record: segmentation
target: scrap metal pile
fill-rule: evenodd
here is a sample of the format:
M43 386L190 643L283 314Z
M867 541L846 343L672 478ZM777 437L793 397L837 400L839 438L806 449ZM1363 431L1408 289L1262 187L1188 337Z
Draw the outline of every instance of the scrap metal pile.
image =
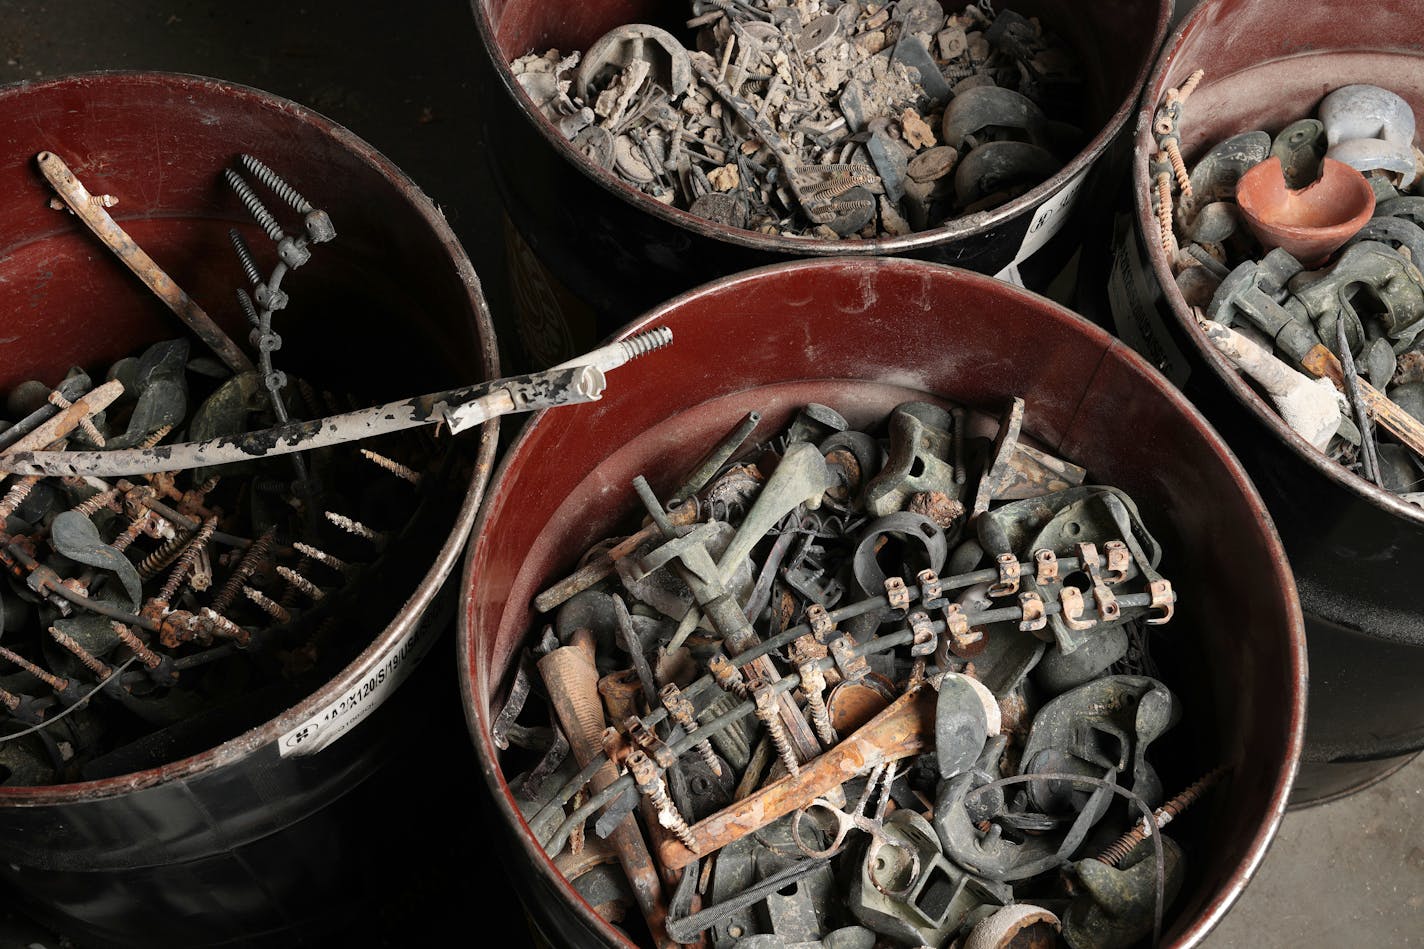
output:
M63 474L0 474L0 559L8 579L0 585L0 784L39 785L127 774L207 749L304 698L315 675L329 676L368 644L373 628L359 617L372 606L356 582L379 561L446 471L432 441L406 434L366 446L207 466L124 477L99 477L73 465ZM26 380L5 395L0 433L0 468L32 453L69 448L99 462L128 453L162 459L174 441L221 439L270 424L348 411L352 404L272 366L281 345L271 317L288 303L281 279L336 234L328 218L260 162L245 155L225 179L275 245L274 267L265 278L257 263L270 252L254 249L234 230L233 281L250 283L236 298L249 319L256 364L124 234L103 209L113 201L90 195L58 157L46 151L37 163L66 204L188 323L213 358L186 337L158 342L93 373L75 367L61 380ZM299 233L287 235L244 175L266 186L303 217Z
M914 401L894 408L881 435L855 430L830 406L807 404L776 440L742 451L760 416L749 414L663 502L641 476L633 484L649 521L590 548L576 571L535 598L539 621L515 667L491 734L529 827L564 876L594 910L646 945L870 947L877 944L949 946L1053 945L1060 937L1076 949L1125 947L1154 934L1187 872L1183 846L1157 831L1220 778L1173 757L1170 789L1149 758L1184 713L1184 703L1157 677L1151 631L1172 618L1176 594L1159 570L1164 554L1126 492L1085 483L1086 470L1040 450L1023 437L1024 403L1016 399L998 422L962 408Z
M1179 149L1184 106L1201 73L1170 93L1155 117L1159 151L1149 171L1161 243L1187 304L1195 308L1208 339L1273 403L1285 423L1322 452L1382 488L1424 506L1424 279L1419 268L1424 259L1424 157L1416 147L1414 111L1397 94L1375 86L1347 85L1324 96L1316 118L1301 118L1274 136L1263 130L1244 131L1210 147L1189 171Z
M655 199L723 225L771 234L827 239L892 237L939 226L952 218L997 207L1048 179L1081 149L1081 69L1069 49L1034 19L982 3L947 16L938 0L794 0L693 0L687 29L696 32L687 45L659 26L631 23L608 32L581 55L554 50L517 59L511 69L534 103L587 160Z

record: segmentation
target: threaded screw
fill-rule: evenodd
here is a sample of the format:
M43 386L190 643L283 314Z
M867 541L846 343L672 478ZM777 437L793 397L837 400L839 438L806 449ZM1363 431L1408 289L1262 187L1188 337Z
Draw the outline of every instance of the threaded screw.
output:
M206 547L216 529L217 521L216 517L210 517L205 520L176 560L168 577L157 598L166 603L171 602L183 581L193 567L199 555Z
M71 511L86 517L91 517L103 508L111 507L113 502L120 492L120 488L113 487L98 492L71 508Z
M28 475L20 478L0 500L0 526L4 520L15 512L42 477L38 475Z
M756 715L764 724L781 761L791 775L799 775L799 764L779 713L779 706L775 695L770 684L764 680L758 679L751 684L750 693L756 704Z
M278 603L253 587L244 585L241 589L243 594L272 618L281 625L290 621L291 617L290 613Z
M828 746L833 744L839 739L831 722L829 712L823 694L825 687L825 679L823 671L812 663L804 663L799 667L800 687L805 697L812 724L821 742Z
M274 192L277 196L300 214L309 214L316 209L295 189L263 162L248 154L239 154L238 159L240 164L259 181Z
M325 515L331 523L340 529L361 538L368 540L379 547L384 543L384 535L351 518L332 511L326 511Z
M669 683L658 692L660 700L674 722L682 727L690 736L698 731L699 727L691 702L674 683ZM699 755L710 770L719 778L722 774L721 764L707 739L703 739L696 746Z
M1167 824L1217 783L1227 770L1219 767L1210 772L1156 810L1154 814L1159 829ZM1116 867L1137 845L1148 837L1145 820L1140 822L1102 852L1095 859L1109 866Z
M151 433L138 444L138 449L143 450L148 450L157 446L167 435L171 433L173 426L170 424L165 424Z
M249 245L236 229L229 229L229 236L230 241L239 259L243 271L252 285L257 286L263 282L261 274ZM237 290L240 302L246 295L245 291Z
M315 562L339 573L348 573L351 569L350 565L341 559L309 544L302 542L294 542L292 548Z
M239 647L246 647L250 641L251 636L246 630L229 620L209 607L204 607L199 612L200 618L210 627L212 635L232 641Z
M224 169L224 178L253 218L274 243L280 243L286 236L280 225L242 177L232 169Z
M112 621L111 626L121 643L128 648L143 665L150 670L156 670L162 663L162 657L150 649L125 625L117 621Z
M46 684L56 692L61 693L65 692L69 685L69 681L63 677L57 676L38 666L7 648L0 645L0 656Z
M298 590L314 601L320 601L324 596L323 591L306 577L296 570L283 566L278 566L276 569L278 574L294 588Z
M50 626L48 632L55 642L75 656L85 667L99 679L107 679L112 673L112 668L107 665L90 653L71 637L64 633L54 626Z
M642 750L635 750L628 755L627 764L634 777L639 792L647 797L657 811L659 823L670 831L690 850L697 852L697 842L689 826L669 796L665 780L651 759Z
M79 419L79 426L93 444L98 447L105 447L106 441L95 425L88 414ZM58 390L52 390L47 398L49 402L62 410L71 408L74 404Z
M123 531L109 544L119 552L126 550L143 531L145 524L146 517L141 516L132 520Z
M145 581L150 580L169 565L182 552L186 545L196 533L175 536L164 543L140 562L137 569L141 579Z
M749 697L749 687L739 668L732 664L726 656L718 654L711 657L708 663L708 669L712 674L717 685L724 690L744 699Z
M395 460L365 448L359 450L361 455L381 468L414 485L418 485L421 478L420 474L409 467Z
M226 612L242 591L246 582L265 562L270 552L275 536L275 528L271 528L251 543L211 604L212 608L219 613Z

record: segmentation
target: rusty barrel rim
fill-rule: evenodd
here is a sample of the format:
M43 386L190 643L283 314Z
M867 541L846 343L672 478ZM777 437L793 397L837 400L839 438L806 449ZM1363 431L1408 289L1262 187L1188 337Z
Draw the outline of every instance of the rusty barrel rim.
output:
M1150 238L1157 232L1157 219L1150 206L1148 163L1156 148L1153 132L1153 116L1168 87L1168 76L1180 67L1176 55L1193 32L1215 25L1221 3L1216 0L1206 0L1185 19L1164 47L1141 100L1135 133L1131 178L1137 228L1168 309L1201 358L1236 399L1247 408L1273 437L1317 472L1381 510L1424 528L1424 508L1411 504L1328 458L1287 425L1273 406L1246 382L1239 371L1209 342L1184 300L1158 241Z
M483 0L469 0L485 55L490 58L504 93L512 98L526 121L530 122L558 155L604 191L669 224L752 250L820 257L855 255L900 255L936 245L953 243L983 234L1038 207L1080 175L1085 175L1126 124L1165 38L1173 8L1173 0L1157 0L1157 13L1151 44L1133 78L1130 94L1124 98L1107 122L1082 150L1047 180L997 208L955 218L938 227L888 239L826 239L765 234L720 224L663 204L622 182L614 174L589 163L538 109L516 79L499 46Z
M1269 568L1279 586L1289 624L1291 681L1299 683L1287 712L1289 741L1269 799L1267 814L1231 875L1175 945L1195 945L1222 920L1259 868L1287 810L1289 796L1301 760L1305 737L1307 659L1303 614L1281 539L1262 499L1230 447L1189 400L1136 351L1089 321L1047 298L987 276L945 265L902 258L838 258L791 261L745 271L699 286L639 316L613 336L621 340L660 324L671 313L699 297L720 295L741 284L793 272L826 272L852 266L868 273L881 268L899 268L942 277L947 274L964 282L984 282L1005 296L1016 297L1038 309L1042 317L1070 321L1084 335L1104 346L1104 354L1121 358L1179 409L1182 417L1211 444L1254 515L1255 526L1271 551ZM537 842L513 801L491 738L489 714L483 696L491 692L490 670L476 660L470 616L477 579L473 568L491 516L501 501L505 478L549 410L534 414L504 454L491 480L490 503L482 508L468 543L457 615L457 664L461 697L467 723L496 812L516 830L522 857L530 862L544 885L568 895L574 912L587 927L613 938L609 944L635 946L602 920L563 878Z
M459 560L489 482L498 440L499 419L483 424L471 481L454 522L432 565L393 620L369 646L316 691L280 715L206 751L164 765L117 777L58 785L0 788L0 806L40 806L101 800L211 771L257 752L329 704L332 697L357 686L365 665L382 649L414 629ZM290 100L250 86L188 73L140 70L99 70L0 86L0 111L15 99L42 90L74 88L110 81L184 88L192 97L241 98L284 114L347 151L391 181L437 237L469 292L475 335L483 355L480 370L488 378L499 377L499 357L492 319L473 265L440 211L414 182L375 147L326 116Z

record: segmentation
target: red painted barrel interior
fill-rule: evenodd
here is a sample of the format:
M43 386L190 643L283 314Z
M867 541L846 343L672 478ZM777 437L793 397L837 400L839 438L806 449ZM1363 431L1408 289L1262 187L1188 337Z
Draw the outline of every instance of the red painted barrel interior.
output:
M1167 943L1193 944L1220 918L1258 865L1280 820L1298 760L1304 723L1305 663L1302 621L1284 554L1254 490L1219 438L1184 399L1130 350L1073 314L1041 298L963 271L908 261L843 259L791 264L745 273L695 290L638 319L624 335L662 324L674 329L674 345L613 371L603 401L538 415L506 455L470 546L460 640L467 714L500 812L518 830L519 846L548 882L560 879L518 818L489 736L490 707L529 628L531 597L572 569L585 546L613 532L637 506L628 482L641 472L664 497L710 446L752 408L765 417L754 439L771 436L808 399L829 404L857 424L879 419L901 401L933 394L992 412L1001 411L1015 394L1027 400L1026 429L1050 450L1087 467L1093 480L1130 491L1167 553L1162 568L1179 594L1178 616L1168 628L1163 675L1185 702L1185 770L1229 761L1236 768L1226 792L1213 803L1200 860L1184 894L1168 915ZM591 926L593 912L566 887L559 892Z

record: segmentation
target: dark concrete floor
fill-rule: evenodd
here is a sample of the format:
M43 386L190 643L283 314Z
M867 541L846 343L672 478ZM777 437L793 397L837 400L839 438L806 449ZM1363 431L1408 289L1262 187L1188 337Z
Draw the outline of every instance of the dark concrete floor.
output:
M484 165L484 143L478 124L478 98L470 64L481 52L469 8L458 0L391 5L328 0L218 4L178 0L101 0L82 4L0 0L0 82L40 79L66 72L105 68L164 69L209 75L258 87L315 108L369 140L401 167L441 206L482 276L502 337L510 340L498 201ZM1290 814L1257 877L1226 921L1207 941L1208 947L1251 946L1260 949L1293 946L1424 945L1424 761L1417 761L1378 786L1343 801ZM26 931L0 907L0 947L47 943L42 933ZM501 905L502 898L485 890L482 905Z

